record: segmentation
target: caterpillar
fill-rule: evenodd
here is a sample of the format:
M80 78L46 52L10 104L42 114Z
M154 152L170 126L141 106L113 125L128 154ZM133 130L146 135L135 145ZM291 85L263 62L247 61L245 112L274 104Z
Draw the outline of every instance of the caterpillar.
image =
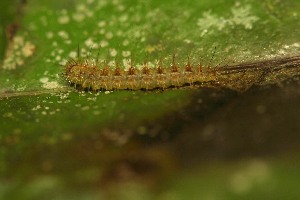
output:
M204 68L201 64L194 66L191 64L189 58L186 65L182 67L176 64L175 59L175 55L173 55L173 60L169 67L163 66L161 59L155 67L148 67L147 62L145 62L141 68L134 67L131 63L127 70L117 64L114 68L110 67L105 61L104 66L100 67L97 62L92 62L88 60L74 59L70 59L65 66L65 76L68 82L78 88L90 90L94 91L101 90L150 90L158 88L164 89L171 87L178 87L186 85L191 85L195 83L201 83L213 81L216 81L216 71L209 68L204 69Z

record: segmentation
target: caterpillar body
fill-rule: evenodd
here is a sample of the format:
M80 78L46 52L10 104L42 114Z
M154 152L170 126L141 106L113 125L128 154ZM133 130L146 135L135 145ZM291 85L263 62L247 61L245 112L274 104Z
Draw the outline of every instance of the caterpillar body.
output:
M96 91L99 90L141 90L139 89L148 90L159 88L163 89L171 87L178 87L186 85L191 85L195 83L202 83L216 81L216 71L210 68L205 68L200 64L196 66L191 65L189 59L185 66L180 66L175 63L175 56L173 56L173 61L169 67L164 67L160 60L155 67L148 67L146 61L140 69L131 65L127 70L117 64L113 69L106 62L102 68L96 63L89 62L88 60L83 61L79 59L75 60L73 59L69 60L65 66L65 76L68 82L74 85L78 88Z

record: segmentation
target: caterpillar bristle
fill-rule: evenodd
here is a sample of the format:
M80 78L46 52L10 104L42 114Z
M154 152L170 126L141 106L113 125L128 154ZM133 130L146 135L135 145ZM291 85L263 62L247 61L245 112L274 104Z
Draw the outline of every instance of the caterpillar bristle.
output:
M165 89L169 87L179 87L187 84L190 85L197 82L203 82L214 81L216 78L216 70L211 68L203 72L203 67L200 63L195 67L191 64L189 55L186 64L182 67L176 63L176 55L172 54L172 60L169 67L165 67L161 58L155 67L149 67L147 62L145 60L141 67L134 66L131 58L129 67L120 66L119 62L115 61L115 67L111 67L106 59L99 66L98 59L91 61L88 59L83 60L79 57L76 59L70 58L65 66L65 77L69 83L74 85L76 89L81 89L93 91L104 90L124 90L122 89L137 90L141 89L145 90L149 90L157 88Z

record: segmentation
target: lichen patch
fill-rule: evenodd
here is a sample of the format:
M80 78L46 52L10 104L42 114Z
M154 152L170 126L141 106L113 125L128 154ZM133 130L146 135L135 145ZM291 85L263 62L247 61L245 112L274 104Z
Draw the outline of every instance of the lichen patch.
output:
M198 19L197 24L201 32L200 33L201 37L202 37L207 34L212 33L216 30L220 31L227 27L234 26L242 26L246 29L252 29L255 22L259 20L259 18L251 13L251 9L250 5L241 6L237 3L235 6L231 8L231 16L227 17L227 18L223 16L218 16L215 14L213 14L211 10L207 11L204 12L202 17Z
M41 77L40 80L41 84L42 82L42 87L46 89L55 89L63 87L56 81L49 81L49 78L47 77Z
M25 62L26 58L27 58L31 57L34 53L36 48L34 44L30 41L26 41L24 37L22 36L15 36L12 41L13 42L9 43L7 50L5 54L5 58L4 59L2 68L8 70L13 70L17 68L17 66L22 66Z

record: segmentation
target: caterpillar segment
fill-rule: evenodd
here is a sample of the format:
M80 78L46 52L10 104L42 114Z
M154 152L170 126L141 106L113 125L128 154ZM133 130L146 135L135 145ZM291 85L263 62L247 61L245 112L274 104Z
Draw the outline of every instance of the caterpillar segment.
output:
M213 81L217 79L216 70L206 68L205 71L201 64L194 66L191 64L189 58L186 65L182 67L175 62L175 57L173 54L173 59L169 67L165 67L162 63L162 60L159 61L156 67L148 67L146 61L140 69L132 65L126 70L117 64L114 68L111 67L105 62L103 67L99 67L97 63L91 64L86 60L85 61L75 60L70 60L65 67L65 76L68 82L72 84L77 88L96 91L101 90L122 90L126 89L135 90L143 89L148 90L159 88L164 89L172 86L179 87L187 84L191 85L197 82L198 83Z

